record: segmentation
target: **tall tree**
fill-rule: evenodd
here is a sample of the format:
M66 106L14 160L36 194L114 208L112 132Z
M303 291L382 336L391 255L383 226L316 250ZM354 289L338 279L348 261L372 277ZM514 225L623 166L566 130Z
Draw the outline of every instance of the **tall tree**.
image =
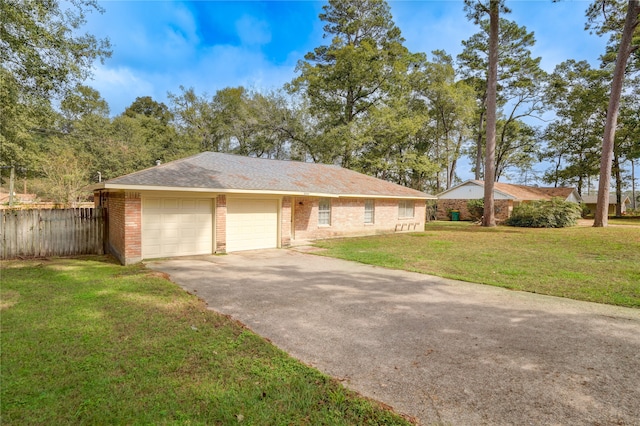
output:
M288 158L305 159L302 151L314 152L310 145L302 146L307 137L304 133L300 121L304 111L281 92L260 93L239 87L221 89L209 100L204 96L198 96L192 89L186 90L180 95L170 95L172 110L175 115L179 131L184 138L192 142L192 146L199 146L199 150L207 150L236 153L242 155L283 159Z
M417 89L425 103L429 119L429 132L433 138L434 156L443 166L445 186L441 187L437 181L437 192L451 188L456 174L456 166L462 152L462 147L470 135L470 129L475 110L474 91L465 81L457 80L452 58L443 51L432 51L433 60L427 63L422 74L423 78Z
M98 40L93 35L79 33L80 28L86 23L86 14L92 11L103 12L96 0L71 0L63 3L57 0L39 1L3 0L0 4L0 66L11 74L22 92L27 92L45 98L62 93L87 79L91 73L91 68L95 60L104 58L110 55L110 45L108 40Z
M621 36L618 43L617 33L620 27L615 18L620 5L617 0L597 0L587 13L591 23L596 22L590 13L596 8L601 7L605 18L603 24L596 24L597 31L601 34L605 32L614 32L610 45L615 45L617 52L616 60L611 87L610 97L602 145L602 155L600 167L600 174L597 204L594 221L594 227L606 227L608 223L608 215L609 191L611 176L615 134L627 62L631 56L640 46L640 34L638 30L640 23L640 0L629 0ZM608 9L609 13L609 20L606 13Z
M171 105L171 111L174 116L176 127L185 144L189 145L198 152L201 151L222 151L220 144L220 135L214 125L215 121L215 112L211 103L207 98L207 94L201 95L196 94L194 89L180 86L181 94L176 94L168 93L168 97Z
M15 165L28 169L30 173L43 170L41 166L45 156L43 149L59 131L60 118L52 107L52 99L62 99L64 95L90 76L93 63L110 55L109 40L99 40L89 34L81 34L81 28L85 22L86 13L102 10L95 0L72 0L64 2L55 0L39 1L1 0L0 5L0 165Z
M498 69L498 47L500 11L509 12L502 0L488 0L488 4L480 0L465 0L465 7L469 18L474 20L478 24L484 14L489 14L489 39L487 85L487 96L485 165L484 188L484 214L482 222L483 226L491 227L496 226L494 206L495 208L494 195L495 164L496 129L497 117L497 91Z
M149 96L144 96L142 97L137 97L131 105L125 109L123 115L131 117L134 117L139 114L154 118L163 124L168 124L173 119L173 115L169 109L164 103L155 101Z
M598 174L600 154L600 143L606 117L608 91L607 82L610 78L610 72L605 69L594 69L585 61L568 60L558 65L550 76L548 85L544 93L547 103L554 108L555 118L544 131L544 139L548 142L540 158L551 160L553 165L545 174L544 180L555 185L575 185L581 195L590 178Z
M499 17L499 0L490 0L489 7L490 34L489 39L489 58L487 84L487 129L485 157L484 202L484 212L482 224L488 227L496 226L494 200L495 160L496 131L497 109L497 83L498 53Z
M405 96L388 99L383 106L374 107L361 122L359 126L364 141L360 156L354 161L355 169L378 178L394 182L420 190L427 190L427 180L431 177L437 175L440 170L439 165L430 154L430 148L434 145L429 131L427 107L422 99L418 99L418 92L411 93L404 93L410 97Z
M55 127L56 117L49 101L40 99L28 93L23 93L18 82L8 70L0 68L0 165L15 165L32 170L39 155L36 148L40 139L51 129Z
M498 87L497 100L498 116L503 122L502 130L496 136L496 149L500 150L501 143L507 145L502 151L509 151L512 139L505 139L506 134L514 134L515 129L510 129L511 125L520 128L518 121L524 117L537 117L544 109L541 95L546 75L540 67L541 57L533 58L530 49L535 43L534 33L512 21L502 18L499 22L498 65ZM482 30L463 42L464 49L457 59L464 80L475 87L478 107L475 133L476 147L470 154L475 160L475 179L482 179L483 144L485 133L484 124L486 113L487 81L489 41L489 21L484 19L479 22Z
M499 143L496 143L495 168L495 177L496 183L502 177L507 177L507 171L511 169L524 170L531 170L533 161L537 158L536 152L539 139L538 133L534 127L518 119L498 119L497 126L497 136Z
M632 167L630 178L632 181L632 190L634 187L634 161L640 157L640 99L637 95L640 82L639 78L633 80L634 85L630 93L622 98L620 112L614 146L614 159L612 167L612 172L615 176L616 200L616 216L622 216L622 204L624 181L623 171L624 171L623 163L629 161Z
M284 159L289 158L291 149L296 142L293 138L296 132L294 115L286 97L282 92L260 93L240 87L223 89L217 92L213 99L212 103L215 114L215 126L220 133L226 150L242 155L266 158Z
M324 7L320 19L325 22L324 36L331 39L331 44L318 47L305 55L305 59L298 63L297 70L300 74L288 87L291 92L302 94L307 99L310 113L314 118L318 136L322 138L323 151L315 156L322 162L339 163L344 167L352 167L354 160L359 154L365 141L359 125L374 108L383 105L388 98L394 96L394 92L402 88L400 82L404 79L411 64L415 61L404 46L400 31L393 22L388 4L382 0L331 0Z

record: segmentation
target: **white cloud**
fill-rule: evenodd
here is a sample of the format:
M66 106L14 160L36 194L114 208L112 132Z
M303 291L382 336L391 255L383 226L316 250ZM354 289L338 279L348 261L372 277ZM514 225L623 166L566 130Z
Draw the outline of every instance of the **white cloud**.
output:
M218 90L227 87L240 85L258 90L278 88L292 79L294 65L276 65L268 61L260 51L251 48L225 45L219 45L207 49L202 52L201 59L188 70L184 70L175 80L173 88L183 84L187 87L193 86L197 92L207 92L210 96ZM179 81L188 82L188 85Z
M432 50L444 50L454 57L462 50L461 41L468 38L477 31L477 27L465 18L462 2L432 1L425 2L390 2L396 25L401 29L403 36L406 40L405 44L410 51L427 53L429 57Z
M268 23L262 20L257 19L251 16L244 15L234 24L242 45L263 45L269 43L271 40L271 34Z
M94 88L100 92L101 96L107 100L109 104L111 115L117 115L123 112L137 97L154 95L154 86L153 82L144 77L137 71L125 67L111 68L100 66L94 69L94 78L89 84Z

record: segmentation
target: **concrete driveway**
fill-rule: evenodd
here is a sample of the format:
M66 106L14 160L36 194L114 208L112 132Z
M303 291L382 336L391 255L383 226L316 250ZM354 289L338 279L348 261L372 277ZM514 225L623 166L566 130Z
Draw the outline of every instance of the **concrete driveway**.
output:
M436 424L469 425L602 425L609 424L640 425L640 310L629 309L513 291L370 266L288 250L269 250L148 263L149 267L169 274L174 282L205 300L213 310L232 316L295 357L342 381L347 387L392 406L396 411L413 416L423 425Z

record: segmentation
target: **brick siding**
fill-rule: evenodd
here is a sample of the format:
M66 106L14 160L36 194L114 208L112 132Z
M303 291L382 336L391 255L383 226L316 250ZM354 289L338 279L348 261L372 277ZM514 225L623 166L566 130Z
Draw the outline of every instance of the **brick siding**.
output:
M288 247L291 243L291 213L292 197L285 196L282 200L281 205L280 228L281 237L280 238L280 247Z
M426 204L424 200L414 200L414 218L398 218L398 199L374 199L374 224L364 224L365 198L331 198L331 225L318 225L318 207L319 197L295 197L293 201L294 223L293 236L294 240L317 239L344 236L369 235L401 231L424 231L426 212Z
M384 233L424 230L426 210L425 200L414 200L414 218L399 218L398 199L374 199L374 224L364 224L365 198L331 198L331 224L327 226L318 225L318 197L290 197L286 196L281 199L279 221L280 237L279 246L284 247L289 246L292 240L316 239L345 236L370 235ZM108 249L123 265L142 261L141 208L141 194L134 192L111 192L101 200L108 210L109 231L108 236ZM226 195L217 195L214 214L215 238L215 253L226 253L226 226L227 204Z
M124 225L124 193L109 193L106 204L108 215L108 251L118 259L123 264L125 263L124 252L124 244L125 240L124 235L125 230Z
M453 210L458 210L460 213L460 220L473 220L469 212L467 205L469 200L465 199L440 199L437 203L437 220L451 220L450 211ZM495 219L499 221L506 220L510 215L512 210L513 202L512 200L494 200Z
M226 222L227 210L226 195L218 195L216 199L215 212L215 253L226 253Z
M125 192L114 192L109 194L106 200L106 204L108 215L108 250L113 255L123 264L129 264L138 262L142 260L141 245L141 199L139 193Z
M140 193L132 192L126 192L124 197L125 203L125 252L126 264L138 262L142 260L141 239L141 198Z

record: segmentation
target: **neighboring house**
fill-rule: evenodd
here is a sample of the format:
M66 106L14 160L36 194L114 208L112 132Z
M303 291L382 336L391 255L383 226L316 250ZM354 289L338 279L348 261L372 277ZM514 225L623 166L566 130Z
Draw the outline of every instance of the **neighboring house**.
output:
M597 198L597 194L592 195L586 195L582 197L584 209L586 215L594 215L596 210ZM610 194L609 199L608 211L608 215L614 216L616 213L617 198L615 194ZM621 209L621 213L625 214L627 210L631 205L631 199L627 196L623 195L622 198Z
M505 220L510 216L514 207L521 203L537 200L549 200L556 197L576 203L581 203L581 198L576 189L568 187L555 188L549 187L533 187L495 182L494 187L495 220ZM477 180L468 180L437 195L438 199L437 206L437 220L451 220L450 211L455 210L459 211L460 220L468 220L472 219L467 207L468 200L484 199L484 182Z
M365 235L401 231L424 231L426 200L436 198L425 193L332 165L254 158L211 152L200 154L106 181L93 186L96 204L108 207L108 244L111 251L124 265L151 258L219 253L253 249L285 247L293 241L341 236Z

